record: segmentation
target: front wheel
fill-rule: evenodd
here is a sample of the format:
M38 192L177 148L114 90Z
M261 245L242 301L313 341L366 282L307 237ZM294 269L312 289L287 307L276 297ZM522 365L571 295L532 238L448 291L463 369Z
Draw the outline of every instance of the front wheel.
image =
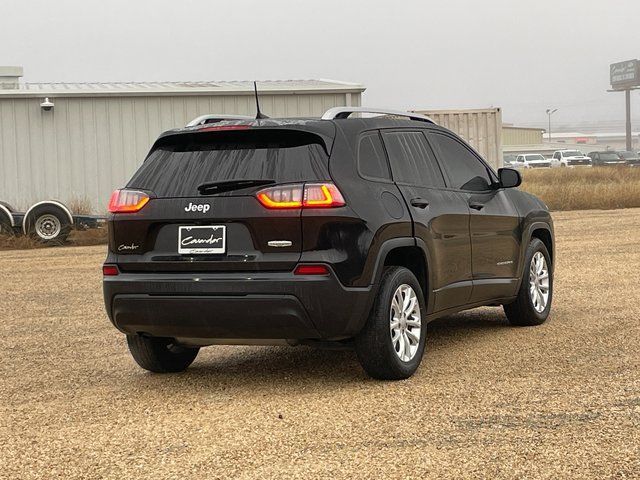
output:
M543 324L549 316L553 294L553 271L549 253L545 245L541 240L533 238L527 249L523 276L521 286L516 299L513 303L503 306L505 312L510 323L519 326L531 326Z
M424 298L421 287L413 273L404 267L386 267L382 276L380 288L369 317L363 329L355 339L356 352L361 365L371 377L384 380L396 380L409 378L416 371L420 363L425 349L426 327L426 314Z
M144 369L156 373L171 373L180 372L188 368L195 359L199 351L199 348L190 348L177 345L174 340L169 338L147 337L139 335L127 335L127 343L131 354L138 365Z

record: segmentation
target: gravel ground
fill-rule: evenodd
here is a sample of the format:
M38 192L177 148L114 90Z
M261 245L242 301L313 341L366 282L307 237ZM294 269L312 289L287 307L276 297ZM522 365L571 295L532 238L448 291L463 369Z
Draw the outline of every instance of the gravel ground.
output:
M188 372L171 376L151 375L134 366L121 335L109 324L102 306L100 265L104 257L104 246L0 252L0 478L166 478L464 478L640 478L640 294L640 209L557 213L556 218L558 258L554 307L550 320L539 328L508 327L501 309L478 309L431 323L426 356L416 376L406 381L385 384L366 378L351 352L316 351L305 348L214 347L203 350Z

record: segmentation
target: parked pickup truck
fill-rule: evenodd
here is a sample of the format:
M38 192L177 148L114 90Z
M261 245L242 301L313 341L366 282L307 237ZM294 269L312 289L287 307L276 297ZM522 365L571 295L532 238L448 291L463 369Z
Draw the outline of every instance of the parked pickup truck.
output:
M555 151L551 160L551 167L591 167L592 163L591 159L578 150L572 150L567 149Z
M514 168L528 169L535 168L549 168L551 165L551 161L540 154L525 154L517 156Z
M0 201L0 234L18 235L22 234L31 236L45 243L55 244L64 243L73 228L83 230L97 227L106 222L104 217L88 215L73 215L68 207L60 202L52 200L35 203L25 212L19 212L6 202Z

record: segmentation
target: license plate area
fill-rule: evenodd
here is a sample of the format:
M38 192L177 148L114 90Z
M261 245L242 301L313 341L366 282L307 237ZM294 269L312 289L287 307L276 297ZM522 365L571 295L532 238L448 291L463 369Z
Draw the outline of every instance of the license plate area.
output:
M226 251L226 226L218 225L212 226L180 226L178 233L178 254L185 254L194 255L201 254L224 254Z

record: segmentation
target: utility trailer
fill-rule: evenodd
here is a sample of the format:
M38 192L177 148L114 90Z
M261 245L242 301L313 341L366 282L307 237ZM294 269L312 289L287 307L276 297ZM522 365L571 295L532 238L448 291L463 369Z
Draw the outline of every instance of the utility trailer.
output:
M59 201L49 200L39 202L33 205L25 212L19 212L6 202L0 201L0 234L15 235L27 235L44 243L53 244L60 244L65 242L72 229L84 230L92 228L97 228L105 224L106 218L101 216L87 215L73 215L68 207Z

